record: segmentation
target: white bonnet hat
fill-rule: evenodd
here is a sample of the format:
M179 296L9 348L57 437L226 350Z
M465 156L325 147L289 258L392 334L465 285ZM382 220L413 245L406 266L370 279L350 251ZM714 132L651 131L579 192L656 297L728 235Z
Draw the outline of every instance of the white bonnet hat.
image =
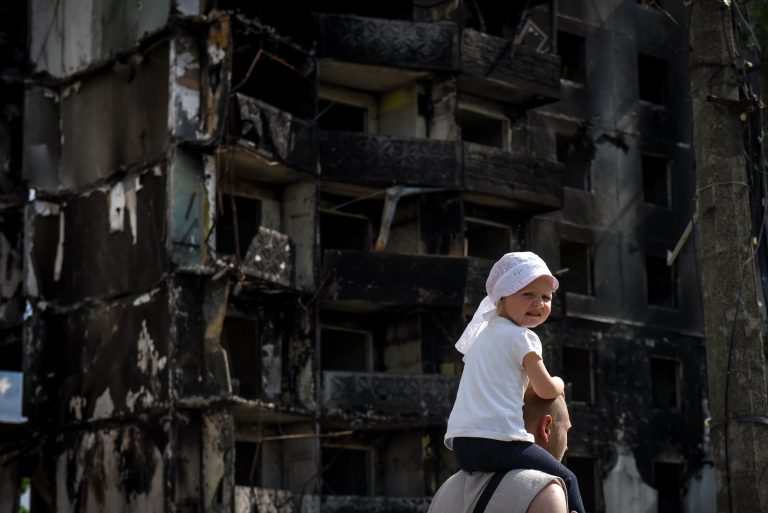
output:
M487 324L489 319L495 314L498 301L503 297L513 294L538 278L544 276L549 277L553 291L557 290L559 283L542 259L537 255L531 252L512 252L504 255L493 265L486 282L486 290L488 295L483 299L469 324L467 326L455 346L464 355L480 333Z

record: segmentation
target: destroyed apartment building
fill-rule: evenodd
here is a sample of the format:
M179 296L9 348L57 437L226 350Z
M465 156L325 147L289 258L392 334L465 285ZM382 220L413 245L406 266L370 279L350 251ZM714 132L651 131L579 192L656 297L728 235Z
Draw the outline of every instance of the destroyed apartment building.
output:
M453 345L483 295L485 278L494 260L507 251L530 249L540 253L561 280L551 319L539 329L549 368L568 382L572 424L566 463L577 473L588 512L713 511L714 478L708 448L706 387L695 239L683 237L693 210L694 175L692 162L686 15L682 2L434 0L279 2L224 0L29 0L0 6L0 188L2 287L0 357L0 511L16 512L27 499L31 512L424 512L436 488L456 469L442 439L463 363Z

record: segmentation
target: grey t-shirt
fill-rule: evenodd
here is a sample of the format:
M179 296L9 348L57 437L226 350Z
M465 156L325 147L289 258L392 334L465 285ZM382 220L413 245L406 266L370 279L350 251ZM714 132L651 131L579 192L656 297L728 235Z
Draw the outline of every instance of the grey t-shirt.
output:
M485 513L525 513L536 495L549 484L554 483L558 484L567 496L565 485L561 478L535 470L527 469L519 469L508 472L501 481L485 509ZM472 513L475 506L483 490L494 473L478 472L471 473L459 471L444 482L435 495L427 513Z

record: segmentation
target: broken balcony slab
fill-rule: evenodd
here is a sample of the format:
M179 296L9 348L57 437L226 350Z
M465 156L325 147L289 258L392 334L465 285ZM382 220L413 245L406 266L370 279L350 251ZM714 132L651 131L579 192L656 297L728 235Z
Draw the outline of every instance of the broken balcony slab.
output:
M459 306L463 304L467 267L467 260L463 258L419 255L413 255L342 250L325 250L321 282L325 283L320 297L330 306L371 309L389 306L427 305L442 306Z
M31 319L28 336L35 341L27 346L25 358L28 369L25 386L28 396L27 415L37 423L45 424L51 422L61 425L130 416L168 406L169 397L170 347L167 327L169 323L168 293L164 288L151 293L123 298L116 302L91 306L58 313L51 310L38 311Z
M403 375L367 372L326 371L322 372L322 408L325 417L358 422L373 421L376 425L388 424L413 426L418 425L442 425L450 413L455 395L458 388L458 377L433 374L413 374Z
M464 142L463 147L463 161L464 181L467 193L476 196L494 197L508 202L510 206L536 213L560 209L563 201L563 186L564 164L543 160L483 145Z
M26 292L30 296L63 304L73 304L88 298L106 298L154 288L162 278L168 266L167 250L163 241L166 211L166 181L161 169L157 167L157 173L149 171L141 175L128 175L122 180L71 198L61 204L37 200L27 206L26 217L29 230L25 246L27 267Z
M238 425L249 425L262 423L271 424L293 424L306 422L310 419L314 418L314 412L272 402L266 402L259 400L251 400L236 396L232 397L232 410L235 421Z
M460 148L455 141L441 141L362 134L352 132L320 131L320 160L323 178L335 181L379 186L408 185L457 189L461 188L460 163Z
M246 164L260 174L275 176L279 181L281 174L284 182L297 180L295 169L313 175L317 173L318 130L315 122L304 120L257 99L240 94L236 94L234 102L238 133L233 134L240 138L235 150L239 147L247 148L245 152L237 152L235 164L239 163ZM247 161L248 150L254 152L264 158Z
M470 29L464 29L462 36L459 90L506 103L518 105L524 109L532 108L556 101L560 98L560 57L552 53L538 52L534 49L526 46L512 44L510 40L494 36Z

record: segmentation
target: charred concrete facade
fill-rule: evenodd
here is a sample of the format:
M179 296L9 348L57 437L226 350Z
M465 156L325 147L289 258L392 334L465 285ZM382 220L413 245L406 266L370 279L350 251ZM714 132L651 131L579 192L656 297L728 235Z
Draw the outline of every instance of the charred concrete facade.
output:
M436 488L456 469L442 439L462 367L453 344L479 301L492 260L509 250L534 249L557 270L563 284L552 319L540 329L549 367L568 381L573 425L567 463L578 473L590 512L713 510L712 478L707 456L705 373L694 241L681 239L694 207L685 17L682 6L659 9L631 0L595 2L321 1L310 9L300 2L29 0L26 7L5 8L0 44L26 52L3 53L3 101L2 192L2 370L24 374L24 425L1 425L0 508L16 511L23 477L31 480L31 511L399 511L425 511Z

